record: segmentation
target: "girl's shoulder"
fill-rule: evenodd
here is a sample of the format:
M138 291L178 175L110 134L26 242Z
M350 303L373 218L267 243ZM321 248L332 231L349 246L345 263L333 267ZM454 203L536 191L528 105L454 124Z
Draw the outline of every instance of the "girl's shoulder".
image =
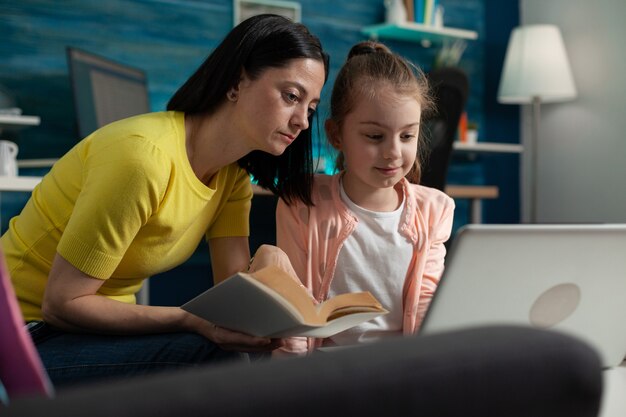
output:
M339 174L332 175L322 174L316 174L314 177L311 194L314 205L335 201L335 197L339 196Z
M336 175L316 174L313 179L311 194L311 198L313 205L308 206L303 202L297 199L288 204L281 199L279 199L279 207L299 212L303 210L307 212L315 211L315 212L332 210L336 212L335 207L338 201L340 201L338 190L338 178Z
M418 205L422 207L427 206L440 206L444 208L449 206L454 207L454 200L441 190L417 184L413 184L406 181L407 190L410 198L414 199Z

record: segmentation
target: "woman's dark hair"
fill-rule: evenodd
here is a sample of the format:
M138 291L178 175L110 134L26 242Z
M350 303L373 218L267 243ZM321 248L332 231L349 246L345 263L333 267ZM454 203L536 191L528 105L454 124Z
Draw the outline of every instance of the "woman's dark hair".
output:
M246 19L232 30L196 71L173 96L168 103L167 110L180 111L189 115L200 114L213 114L223 103L230 88L237 86L243 70L252 79L257 79L266 69L285 67L292 59L309 58L323 62L325 70L325 82L328 75L328 55L323 51L319 39L310 33L305 26L278 15L264 14ZM254 177L261 187L268 189L289 203L296 198L310 205L311 201L310 195L313 178L312 143L311 128L301 132L297 140L287 147L282 155L276 156L260 151L253 151L239 160L238 164ZM312 126L312 115L309 119L309 126Z
M349 52L347 60L340 70L335 81L331 96L330 117L341 128L345 118L354 108L360 98L365 97L374 99L381 87L387 86L399 93L412 97L420 104L422 116L433 110L434 106L427 79L423 72L409 61L392 51L384 44L372 41L363 41L353 46ZM422 145L423 129L420 128L418 147L418 156L413 167L406 177L410 182L419 183L421 175L421 165L420 160L425 150ZM336 170L342 170L344 163L344 155L340 152L337 158L336 165Z

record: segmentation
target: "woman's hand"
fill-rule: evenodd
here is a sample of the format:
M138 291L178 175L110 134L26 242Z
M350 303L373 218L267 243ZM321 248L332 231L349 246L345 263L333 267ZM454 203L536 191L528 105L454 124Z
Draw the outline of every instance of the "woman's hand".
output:
M283 345L282 339L273 339L261 337L257 337L219 327L212 323L187 312L184 321L184 325L187 330L200 334L215 343L223 350L231 350L247 352L252 352L271 351Z

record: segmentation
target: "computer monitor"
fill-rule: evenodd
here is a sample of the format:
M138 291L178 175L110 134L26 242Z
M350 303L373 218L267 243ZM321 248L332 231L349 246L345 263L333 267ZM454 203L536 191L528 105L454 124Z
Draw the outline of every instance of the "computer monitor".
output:
M150 111L146 75L142 70L72 47L67 47L67 54L71 85L73 93L79 138L83 138L102 126L114 121Z

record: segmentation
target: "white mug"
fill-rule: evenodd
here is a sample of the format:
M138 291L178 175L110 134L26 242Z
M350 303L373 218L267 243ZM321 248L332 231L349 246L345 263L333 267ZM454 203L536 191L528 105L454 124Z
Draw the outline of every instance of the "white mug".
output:
M18 171L17 166L17 162L16 158L18 153L18 147L15 143L5 140L0 140L0 176L17 176Z

